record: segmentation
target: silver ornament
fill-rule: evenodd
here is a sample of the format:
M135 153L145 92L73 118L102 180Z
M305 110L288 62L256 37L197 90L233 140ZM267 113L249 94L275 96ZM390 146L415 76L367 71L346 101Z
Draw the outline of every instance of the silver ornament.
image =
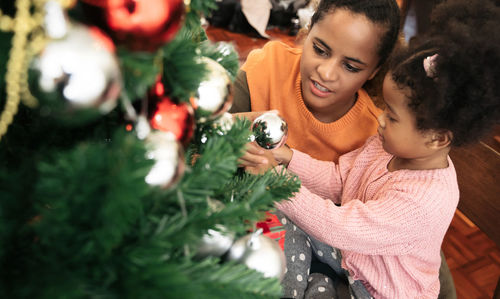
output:
M216 130L217 130L217 134L222 135L220 136L224 135L229 131L230 131L234 123L234 122L232 114L225 112L218 118L214 121L213 125Z
M152 130L148 120L146 116L141 114L137 117L136 124L136 131L137 137L141 140L143 140L148 137Z
M237 52L235 48L233 43L225 42L221 41L214 44L216 44L216 52L223 57L227 57L231 55L237 56Z
M184 159L182 149L182 147L171 132L154 131L146 137L145 144L147 149L146 158L149 159L155 160L154 165L145 178L146 183L153 186L158 186L163 188L167 188L174 184L182 177L184 170Z
M231 90L231 80L227 71L217 62L207 57L201 57L199 62L205 64L208 70L208 73L199 86L197 90L193 105L196 109L196 113L199 121L204 122L208 120L213 120L229 110L233 101Z
M109 40L96 28L91 29L82 25L72 25L65 36L60 39L54 39L49 42L41 53L33 62L32 68L36 73L38 77L35 95L39 92L42 97L47 97L46 109L51 110L47 114L52 112L71 117L73 112L92 109L104 114L115 108L122 84L120 69ZM61 97L62 100L54 100Z
M234 121L233 117L231 113L225 112L220 116L213 121L211 125L212 125L213 132L214 132L219 135L222 136L226 135L231 129L234 123ZM200 140L203 144L207 142L209 137L204 133L202 133Z
M250 268L258 271L264 274L265 277L273 277L282 280L285 273L286 265L286 261L285 256L278 243L274 240L266 236L262 235L262 228L253 233L245 236L236 241L231 248L228 254L228 260L233 260L244 264Z
M198 249L196 255L197 258L202 258L210 256L220 257L226 253L231 247L234 241L234 233L229 231L225 226L218 224L215 229L209 229L207 233L203 235L202 239L200 241Z
M49 38L56 39L64 37L68 33L69 25L68 19L60 3L54 0L50 0L45 3L44 8L45 13L43 26L46 34Z
M283 145L286 141L288 134L288 128L287 124L277 113L273 112L266 112L255 119L252 125L252 130L253 134L251 140L256 142L259 146L265 149L272 149L277 148Z

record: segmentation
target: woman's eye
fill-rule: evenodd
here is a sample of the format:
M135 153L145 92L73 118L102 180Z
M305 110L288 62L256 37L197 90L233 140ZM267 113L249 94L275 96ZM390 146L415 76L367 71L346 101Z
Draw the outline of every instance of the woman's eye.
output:
M313 48L315 53L321 56L327 56L328 54L327 52L318 46L318 45L313 43Z
M360 71L360 69L355 67L348 63L345 63L344 65L346 70L353 73L356 73Z

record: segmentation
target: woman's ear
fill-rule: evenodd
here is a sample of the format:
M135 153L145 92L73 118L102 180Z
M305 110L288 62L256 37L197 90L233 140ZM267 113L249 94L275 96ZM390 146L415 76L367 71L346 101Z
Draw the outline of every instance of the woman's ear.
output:
M434 131L431 133L431 137L430 146L437 149L442 148L449 147L453 138L453 135L451 131L446 130L444 131Z

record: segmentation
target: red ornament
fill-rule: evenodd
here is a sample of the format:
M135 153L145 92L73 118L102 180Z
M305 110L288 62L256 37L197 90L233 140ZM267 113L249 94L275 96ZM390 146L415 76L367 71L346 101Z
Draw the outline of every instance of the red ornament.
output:
M176 104L167 96L163 95L163 85L161 82L157 82L150 96L150 100L157 102L156 109L150 121L152 128L165 132L170 132L175 135L176 139L184 145L188 144L193 134L195 121L194 112L191 106L185 103Z
M183 17L185 12L184 5L182 0L81 0L83 9L91 20L107 32L117 44L123 44L132 50L147 51L154 51L163 44L172 39L180 28Z

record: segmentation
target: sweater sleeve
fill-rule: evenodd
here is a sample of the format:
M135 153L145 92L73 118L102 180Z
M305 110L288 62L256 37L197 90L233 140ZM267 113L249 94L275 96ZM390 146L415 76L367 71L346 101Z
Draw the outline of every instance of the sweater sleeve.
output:
M317 160L304 153L292 148L293 152L292 158L288 166L288 170L297 175L301 181L301 184L311 192L323 198L327 198L334 201L336 203L340 203L340 197L342 189L342 181L338 165L333 162Z
M334 203L339 204L343 186L343 179L347 177L353 164L365 148L369 146L369 142L366 142L362 147L342 155L339 159L339 163L314 159L308 155L300 151L293 149L293 153L292 158L288 165L287 169L298 176L303 186L307 188L311 192L322 197L332 200Z
M359 200L352 200L340 207L336 206L332 201L325 200L314 194L303 186L299 192L292 200L279 202L276 206L308 234L324 243L337 248L369 255L399 255L411 252L416 243L425 240L429 232L443 225L448 225L439 212L446 210L446 202L443 198L443 187L428 180L415 186L415 181L411 187L394 184L387 191L383 192L375 198L364 203ZM407 189L418 190L421 194L414 194ZM430 210L428 203L434 205Z
M240 69L237 74L235 81L233 84L233 103L229 111L230 113L247 112L251 111L251 105L250 94L247 79L246 72Z

